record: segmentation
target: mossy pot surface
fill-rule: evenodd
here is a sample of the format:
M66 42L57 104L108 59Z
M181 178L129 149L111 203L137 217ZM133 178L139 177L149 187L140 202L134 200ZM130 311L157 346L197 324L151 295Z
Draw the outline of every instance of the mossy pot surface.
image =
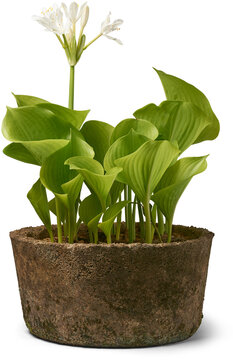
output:
M179 226L173 226L174 239L172 243L159 243L147 244L138 242L134 243L90 244L80 241L74 244L62 243L50 243L45 228L41 226L20 229L10 233L12 243L25 322L30 332L40 338L63 344L97 347L138 347L159 345L183 340L191 336L198 328L201 322L203 303L211 245L214 234L204 229Z

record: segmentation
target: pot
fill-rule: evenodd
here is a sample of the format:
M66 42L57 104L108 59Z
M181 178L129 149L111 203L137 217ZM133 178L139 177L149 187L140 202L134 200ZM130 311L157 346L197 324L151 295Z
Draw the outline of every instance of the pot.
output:
M47 231L42 226L19 229L10 233L13 249L24 318L26 325L31 333L40 338L63 344L97 347L138 347L158 345L180 341L186 339L196 332L201 322L203 303L211 245L214 234L204 229L191 227L173 226L173 232L176 236L172 243L156 243L152 244L136 243L89 244L85 243L63 244L49 242Z

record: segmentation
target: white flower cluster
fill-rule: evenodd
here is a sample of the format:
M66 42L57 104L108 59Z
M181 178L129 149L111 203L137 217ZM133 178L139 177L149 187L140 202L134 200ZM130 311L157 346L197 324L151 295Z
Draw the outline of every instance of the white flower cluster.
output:
M74 30L74 26L80 18L81 23L84 28L88 20L89 14L89 8L85 2L79 9L79 5L75 2L71 2L68 10L66 3L61 3L60 8L56 3L51 7L47 9L43 9L41 13L42 16L33 16L34 21L35 20L46 28L46 30L50 31L54 33L59 36L70 34Z
M120 30L120 26L123 22L120 18L111 23L110 18L111 13L110 12L104 22L102 22L100 32L95 38L86 45L85 44L86 38L83 32L89 18L89 8L86 2L80 6L76 2L72 2L69 7L63 2L59 7L56 3L48 9L43 9L41 16L33 16L33 19L45 27L46 30L55 33L66 52L70 65L74 66L78 61L83 51L95 41L103 35L109 39L116 41L119 45L123 43L118 39L109 35L112 31ZM76 23L79 22L80 31L79 34L78 41L76 41Z

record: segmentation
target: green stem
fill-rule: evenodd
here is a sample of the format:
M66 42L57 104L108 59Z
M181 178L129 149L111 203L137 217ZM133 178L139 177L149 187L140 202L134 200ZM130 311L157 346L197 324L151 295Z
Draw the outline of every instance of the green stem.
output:
M74 86L75 70L75 66L70 66L70 74L69 91L69 100L68 107L71 109L75 108L74 107Z
M52 230L53 229L49 230L48 230L51 241L52 242L54 242L54 238Z
M63 42L64 41L62 41L60 36L56 34L56 36L63 48L65 48L65 46Z
M111 244L111 234L110 232L107 236L107 244Z
M116 232L116 241L119 241L120 237L121 223L121 212L122 214L121 210L117 217ZM121 193L119 196L119 203L121 200Z
M91 41L83 48L83 52L85 50L93 43L104 34L101 33L98 35Z
M98 244L98 228L94 233L94 243L97 244Z
M136 194L134 197L133 207L132 218L132 242L134 241L136 237L135 234L136 234L135 225L136 209Z
M140 235L141 239L144 239L145 237L145 229L143 216L141 204L139 200L137 198L138 204L138 212L139 216L140 228Z
M62 230L61 221L60 204L58 199L55 195L56 211L57 219L57 223L58 239L58 243L62 243Z
M128 228L129 223L128 212L128 207L126 204L125 209L125 219L127 230ZM124 188L124 199L126 202L128 198L127 189L127 185L125 185Z
M144 207L144 211L146 220L146 242L148 243L152 243L151 232L151 220L150 209L149 200L146 200L144 204L143 203Z
M158 220L158 230L161 235L164 235L164 221L162 212L157 208Z
M95 242L93 240L93 234L91 230L92 229L88 229L89 233L90 243L91 243Z
M80 217L76 224L75 229L75 234L77 234L77 240L78 238L78 234L79 228L82 222L82 219L81 221Z
M168 225L168 241L166 242L171 243L172 237L172 221L170 222L169 220Z
M127 184L127 200L130 201L127 206L128 208L128 231L129 243L132 243L133 241L133 236L132 238L133 232L133 225L132 212L131 195L131 189Z
M73 243L74 242L75 230L76 222L74 209L70 209L68 214L69 218L69 243Z

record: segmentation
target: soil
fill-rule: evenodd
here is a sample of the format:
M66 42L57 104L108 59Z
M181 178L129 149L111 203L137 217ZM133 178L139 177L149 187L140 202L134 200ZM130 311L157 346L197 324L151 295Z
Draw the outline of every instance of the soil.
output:
M204 229L197 228L193 227L186 227L179 225L173 225L172 238L171 242L181 242L199 237ZM40 227L31 227L22 229L21 232L22 236L31 237L39 240L50 241L49 235L46 229L42 226ZM90 243L88 230L86 225L81 224L78 233L77 237L74 242L82 244L86 243L88 244ZM112 243L121 243L128 244L128 233L125 222L121 222L121 228L120 239L117 241L114 234L112 236ZM145 240L141 238L140 233L140 223L136 223L135 230L135 238L134 243L145 243ZM155 234L152 243L155 244L163 243L167 243L167 235L162 235L161 242L156 233ZM99 228L98 233L98 244L106 244L106 236ZM54 238L55 242L58 242L57 233L57 229L56 225L53 225L53 230ZM68 243L67 239L63 236L63 243Z

